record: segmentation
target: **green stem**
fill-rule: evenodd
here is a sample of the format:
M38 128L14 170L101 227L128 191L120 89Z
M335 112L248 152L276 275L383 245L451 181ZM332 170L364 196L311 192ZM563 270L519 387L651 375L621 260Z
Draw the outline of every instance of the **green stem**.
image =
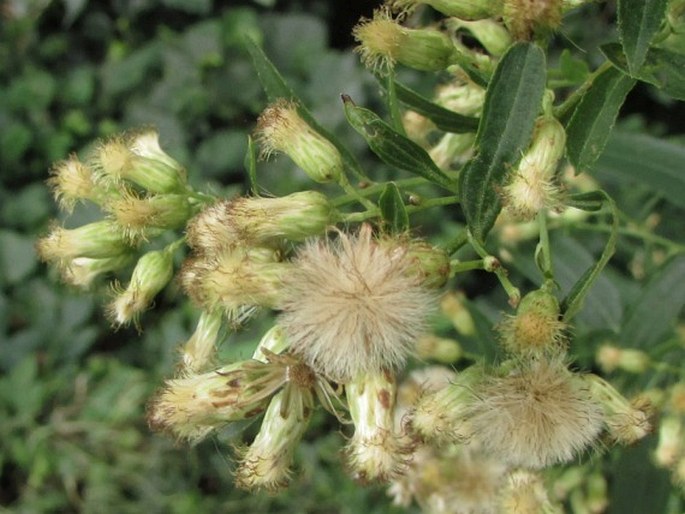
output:
M521 298L520 290L509 280L507 270L500 265L498 259L488 253L486 249L472 235L468 230L468 241L481 258L491 261L491 263L487 267L495 274L508 296L509 300L509 304L513 307L517 306Z
M357 191L349 182L346 176L343 174L338 182L340 186L347 194L351 198L357 201L361 204L368 210L376 209L376 204L366 198Z
M685 245L677 243L666 238L643 230L627 227L618 227L619 234L643 240L664 246L672 253L680 253L685 252ZM604 224L593 224L585 222L577 222L566 225L570 228L574 228L599 232L610 233L613 229L612 227Z
M460 261L457 259L450 261L450 277L452 277L458 273L474 270L481 270L485 269L485 264L483 259L474 260L468 261Z
M547 280L553 280L554 276L551 255L549 236L547 225L547 213L544 209L539 212L538 217L540 238L536 252L539 251L540 255L539 263L543 276Z
M393 127L397 132L406 137L406 132L402 120L402 116L397 98L397 95L395 83L395 75L394 68L390 67L386 77L387 83L387 99L388 107Z
M456 237L443 246L444 251L449 255L453 255L468 242L468 235L467 230L462 230Z
M564 120L569 116L571 110L575 108L576 105L580 100L586 91L590 88L596 77L611 67L613 66L609 61L605 61L601 66L591 73L584 83L579 86L571 95L554 110L554 113L557 119Z
M448 196L425 200L419 205L414 206L412 205L406 207L407 214L411 214L439 206L451 205L459 201L459 196ZM339 221L344 222L358 222L379 216L381 211L372 203L372 207L363 212L358 212L346 214L344 213L339 213Z

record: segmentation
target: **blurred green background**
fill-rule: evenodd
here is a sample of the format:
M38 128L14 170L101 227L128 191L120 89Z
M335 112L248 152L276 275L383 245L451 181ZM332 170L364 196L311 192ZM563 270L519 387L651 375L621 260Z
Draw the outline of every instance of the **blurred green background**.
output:
M92 140L144 124L158 128L163 148L186 166L196 188L230 196L245 190L244 162L246 139L266 102L240 38L246 33L259 42L317 118L365 159L364 143L347 127L338 97L343 91L361 105L377 105L378 86L349 49L351 27L361 13L368 15L376 2L295 1L129 0L3 0L0 4L0 512L25 513L291 513L377 513L406 512L389 506L384 487L358 487L343 473L339 453L345 438L336 425L319 413L297 454L298 471L288 492L274 497L237 491L232 486L230 449L239 430L254 431L254 426L232 428L195 448L178 447L166 437L150 433L145 423L145 403L166 377L173 374L179 345L193 331L197 312L177 299L173 286L158 299L156 309L144 316L142 335L129 328L113 333L102 312L103 289L86 294L68 289L36 259L34 240L48 230L50 220L60 216L44 182L51 162L85 151ZM622 324L635 319L642 288L629 271L636 253L643 252L644 278L661 266L638 241L623 241L614 264L588 299L589 306L579 318L575 346L583 365L592 367L592 350L601 339L620 337ZM682 237L682 196L669 185L635 188L635 175L625 175L606 158L598 174L631 218L643 223L655 209L667 221L663 234ZM620 127L626 134L642 130L682 142L683 108L645 86L630 95ZM566 234L553 240L569 287L603 242L603 235ZM462 284L474 296L473 313L484 335L504 307L502 294L491 294L493 279L479 275ZM606 24L612 13L609 7L589 27L580 14L571 19L564 36L590 50L611 35ZM277 195L308 183L285 158L260 167L265 188ZM268 320L262 318L244 333L227 335L223 355L246 357ZM653 326L664 326L659 341L673 336L673 328L685 298L678 296ZM650 468L647 480L653 498L668 498L668 475ZM516 270L519 280L535 282L535 269L524 265ZM83 208L67 222L78 226L94 214ZM671 264L669 277L683 275L683 259ZM530 262L531 248L524 245L511 250L527 256L519 262ZM634 467L644 468L646 447L639 452ZM621 460L612 463L615 469L631 465ZM620 140L613 142L614 153L621 154ZM599 54L588 52L590 62Z

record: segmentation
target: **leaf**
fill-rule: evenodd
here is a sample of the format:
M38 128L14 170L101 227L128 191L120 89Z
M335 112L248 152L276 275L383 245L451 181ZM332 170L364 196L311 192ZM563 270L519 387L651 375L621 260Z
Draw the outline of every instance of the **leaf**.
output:
M639 71L644 62L651 43L660 28L666 13L667 0L619 0L617 13L619 34L627 60L630 73L633 77Z
M605 247L598 261L589 267L571 289L562 303L563 320L568 323L582 308L586 296L604 268L614 253L618 236L619 221L617 208L613 200L606 192L599 190L594 193L598 201L603 201L609 208L612 219L612 230L610 234ZM585 194L586 201L591 198L591 194Z
M460 176L462 203L470 231L477 240L484 241L502 207L499 190L506 182L508 174L519 160L530 139L535 119L540 109L545 85L545 57L543 51L533 43L518 43L510 48L499 63L486 94L484 108L477 134L476 145L478 153L464 168Z
M428 118L441 130L453 133L462 133L475 132L478 127L478 118L465 116L454 112L432 102L418 93L405 86L395 82L395 87L398 99L413 110Z
M407 211L403 201L401 193L395 183L389 181L386 185L379 198L379 206L382 218L389 228L392 233L402 233L409 229L409 220Z
M635 80L629 77L614 67L610 67L597 75L589 88L583 95L575 109L566 127L567 137L567 154L578 173L591 168L604 149L618 114L627 94L635 84Z
M453 180L437 167L425 150L413 141L401 135L372 111L355 105L347 95L343 95L344 108L347 119L351 126L363 136L372 151L388 165L419 175L436 184L454 193L456 185Z
M636 72L635 77L640 80L654 85L665 93L679 100L685 100L685 55L661 48L650 48L642 68ZM616 67L627 72L628 68L627 60L621 49L620 45L614 43L601 46L601 50L604 54Z
M627 346L646 349L661 339L674 326L685 303L685 276L685 255L679 255L666 262L644 287L642 293L631 307L622 330L622 341Z
M260 47L249 37L244 37L244 44L251 57L261 84L270 101L274 101L280 98L284 98L296 102L298 106L298 112L307 123L316 131L331 142L339 151L347 168L354 172L359 178L368 179L355 158L335 136L318 124L318 123L297 96L290 88L273 64Z
M674 205L685 208L685 174L682 170L685 166L685 149L680 145L655 138L645 134L634 134L617 132L612 135L604 151L597 161L596 167L598 174L606 174L629 183L636 183L644 185L649 189L658 192Z
M259 191L257 179L256 168L257 153L254 141L250 135L248 135L248 146L245 158L245 167L248 173L250 185L250 190L253 195L258 195Z

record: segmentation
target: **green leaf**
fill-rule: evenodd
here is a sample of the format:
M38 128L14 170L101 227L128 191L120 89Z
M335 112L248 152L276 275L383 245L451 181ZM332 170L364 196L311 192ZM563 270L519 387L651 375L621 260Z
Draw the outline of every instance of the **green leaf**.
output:
M629 77L614 67L609 67L596 76L592 84L584 94L575 109L566 127L567 135L567 154L578 173L591 168L604 149L618 114L627 94L635 84L635 80Z
M599 190L594 193L596 201L602 201L608 206L612 219L612 229L604 249L598 261L589 267L571 289L562 303L563 319L567 323L582 309L585 298L602 271L614 253L618 236L619 221L618 216L618 211L614 201L606 192ZM592 193L585 195L585 201L592 200Z
M250 185L250 190L253 195L257 195L259 191L257 179L256 168L257 155L256 148L254 141L250 135L248 135L248 146L245 158L245 168L247 169Z
M347 95L343 95L344 108L347 119L351 126L363 136L371 150L388 165L419 175L436 184L454 193L456 185L453 180L437 167L425 150L413 141L401 135L372 111L355 105Z
M685 148L681 145L672 143L643 134L634 134L617 132L612 135L605 150L596 163L597 172L601 175L607 175L629 183L637 183L661 194L674 205L685 208L685 174L683 170L685 163Z
M368 179L353 155L349 151L336 137L320 125L306 108L303 103L292 90L259 45L249 37L244 37L244 44L252 59L259 80L268 98L272 102L280 98L284 98L296 102L298 106L298 112L307 123L316 131L331 142L340 151L345 166L362 179Z
M470 231L477 240L484 241L502 207L499 190L505 183L510 172L519 160L530 139L535 119L540 109L545 85L545 55L538 46L528 43L518 43L510 48L499 63L486 94L483 114L481 118L476 141L477 154L465 167L460 176L462 203Z
M661 48L651 48L648 52L643 66L635 73L635 77L640 80L654 85L665 93L679 100L685 100L685 55ZM620 45L614 43L601 46L601 50L614 65L627 73L628 67L627 60L621 49Z
M418 93L405 86L395 82L395 86L397 97L400 101L415 111L431 120L440 130L453 133L462 133L475 132L478 127L478 118L470 117L459 114L449 110L432 102Z
M409 229L409 220L407 211L403 201L401 193L395 183L389 181L386 185L379 198L379 206L382 218L392 233L402 233Z
M660 28L666 13L667 0L618 0L618 22L619 36L622 42L624 52L627 58L628 66L631 75L634 76L642 66L644 62L651 43Z
M634 304L630 307L628 316L623 326L621 339L626 346L642 348L647 348L660 340L676 324L680 312L685 304L685 277L685 255L679 255L666 262L643 288L642 293Z

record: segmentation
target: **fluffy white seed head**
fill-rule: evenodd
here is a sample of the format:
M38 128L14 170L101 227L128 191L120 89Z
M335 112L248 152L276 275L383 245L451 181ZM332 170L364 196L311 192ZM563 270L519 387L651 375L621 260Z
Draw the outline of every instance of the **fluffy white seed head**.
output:
M341 232L335 242L327 239L308 242L294 259L292 268L285 276L279 307L282 311L280 322L290 342L292 351L299 355L314 369L335 381L346 382L361 375L400 368L413 349L417 337L423 332L427 316L431 313L434 303L433 294L421 284L421 277L412 271L412 260L407 258L401 242L394 246L385 241L382 246L374 239L370 225L364 225L357 234L351 235Z
M486 377L477 392L469 414L469 422L473 430L473 440L483 448L510 465L528 468L542 468L571 460L593 443L603 427L601 407L593 399L587 386L582 377L569 371L561 359L540 359L515 364L508 370L504 364L499 373Z

